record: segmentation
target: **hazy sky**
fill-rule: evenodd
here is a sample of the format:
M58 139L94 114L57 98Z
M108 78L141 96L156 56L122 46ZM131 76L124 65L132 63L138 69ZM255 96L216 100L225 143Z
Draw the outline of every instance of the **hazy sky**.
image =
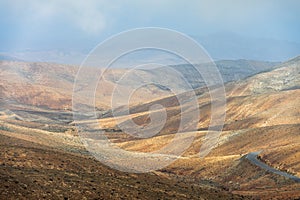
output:
M40 50L55 49L59 48L66 49L91 49L98 43L109 36L128 29L139 27L147 27L151 26L169 28L191 35L199 36L208 35L214 33L223 33L230 32L244 36L248 36L258 38L267 38L295 42L300 43L300 0L294 0L183 0L75 0L0 0L0 23L1 27L0 38L0 51L11 51L29 49Z

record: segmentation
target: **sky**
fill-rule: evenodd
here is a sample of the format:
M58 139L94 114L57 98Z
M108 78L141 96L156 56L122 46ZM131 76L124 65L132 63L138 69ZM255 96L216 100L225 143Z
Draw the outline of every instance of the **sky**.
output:
M194 37L218 34L226 34L231 33L245 37L254 38L272 39L300 44L300 0L192 0L186 1L180 0L60 0L0 0L0 52L32 50L37 51L57 49L84 51L90 50L106 38L125 30L143 27L159 27L173 29Z

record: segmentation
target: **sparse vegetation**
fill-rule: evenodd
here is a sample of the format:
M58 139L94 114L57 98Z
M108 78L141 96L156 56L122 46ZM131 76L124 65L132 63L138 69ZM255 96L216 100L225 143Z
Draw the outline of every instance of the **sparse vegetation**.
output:
M10 131L11 130L7 127L2 125L0 125L0 130L6 131Z
M300 172L299 131L300 126L299 115L299 102L297 98L300 94L299 86L298 67L287 68L259 74L238 82L234 82L226 84L227 100L227 111L225 124L218 145L203 159L199 159L199 151L206 135L211 117L211 108L208 92L204 89L198 89L198 98L201 114L194 142L175 162L161 170L150 174L133 174L123 173L107 167L90 157L82 144L72 121L72 113L59 106L67 106L67 101L61 105L57 100L63 93L66 100L70 97L58 87L59 95L45 94L33 86L28 89L29 96L35 94L39 99L30 99L17 105L17 108L5 107L10 112L3 112L0 127L0 179L5 181L0 186L0 199L8 195L25 194L27 198L38 199L43 198L69 198L132 199L146 199L150 196L157 199L186 199L198 199L202 197L206 199L246 198L241 196L252 196L256 199L294 199L300 197L300 190L299 185L293 181L272 173L252 164L244 157L250 152L264 150L259 159L265 160L266 164L299 176ZM106 132L106 136L116 145L125 150L140 152L154 152L164 147L174 139L181 113L179 104L174 96L169 96L130 107L130 115L122 114L122 109L118 110L122 123L131 119L140 126L146 126L151 122L148 111L152 105L159 104L165 106L169 119L158 135L151 138L137 138L122 131L118 126L116 119L112 117L112 113L104 107L97 105L101 119L96 120ZM47 107L35 107L35 100L51 105ZM285 85L287 71L293 78ZM49 190L31 183L36 183L49 186ZM182 133L188 137L192 132ZM60 76L61 79L68 79L68 76ZM35 192L28 194L28 188ZM16 120L16 116L20 116L20 120Z

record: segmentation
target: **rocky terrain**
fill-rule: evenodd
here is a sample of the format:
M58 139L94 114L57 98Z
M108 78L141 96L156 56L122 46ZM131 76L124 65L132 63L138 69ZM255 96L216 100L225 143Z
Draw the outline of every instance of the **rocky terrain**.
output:
M14 199L187 199L296 199L300 197L300 185L292 180L266 171L254 165L245 158L245 154L263 150L259 158L268 165L300 177L300 134L300 114L298 98L300 94L300 56L286 62L277 65L270 63L240 60L236 61L224 61L217 63L226 83L226 117L224 127L217 144L205 158L199 158L199 151L206 135L211 115L210 111L211 103L207 89L202 87L202 80L190 79L195 88L201 114L198 124L198 131L191 133L187 132L182 135L195 134L195 139L190 147L171 165L160 170L144 174L131 174L111 169L93 158L84 147L80 139L72 116L71 105L73 82L77 71L77 67L44 63L27 63L8 61L1 61L0 68L0 146L1 150L0 171L1 180L0 189L0 197ZM149 122L149 109L152 105L160 104L167 108L168 117L165 125L158 135L150 138L138 139L122 132L105 101L101 101L96 105L100 114L96 121L106 133L107 137L116 145L126 150L134 152L152 152L161 148L170 142L174 137L180 117L180 107L177 100L164 88L158 85L152 85L142 89L131 106L129 115L123 113L122 105L115 110L120 113L118 120L122 122L132 119L141 126L146 126ZM106 90L99 90L99 95L108 98L112 88L117 84L118 77L125 73L127 69L113 69L106 74ZM149 76L147 71L137 71L132 74L133 77ZM173 66L183 69L182 73L188 75L189 66ZM133 86L134 82L121 86L125 89ZM230 73L239 70L236 75Z
M201 117L198 124L199 130L196 134L195 141L182 157L170 166L163 170L165 173L209 180L226 186L232 193L253 195L262 198L276 198L280 199L287 198L299 198L299 184L280 176L271 174L250 164L243 156L250 152L263 151L259 157L262 161L275 168L299 176L300 121L299 98L299 77L300 67L299 56L287 62L280 64L277 69L255 75L244 80L229 83L225 85L227 98L225 124L217 145L204 160L197 158L203 139L206 134L210 120L210 105L208 93L199 93L198 100L201 112ZM160 149L174 138L172 133L177 132L174 126L180 119L180 109L172 97L136 106L131 108L131 115L118 117L124 122L132 118L141 125L148 123L149 114L148 110L151 105L158 104L164 105L170 115L163 129L157 137L146 139L134 140L124 137L112 137L111 140L117 142L119 146L128 150L142 152L150 152ZM109 114L100 119L100 124L109 130L118 129L115 118L111 118Z
M78 136L71 126L54 124L47 126L37 122L26 122L14 119L15 115L4 115L2 112L0 126L0 145L1 151L0 172L1 181L0 188L0 198L13 199L245 199L240 195L236 195L232 194L220 187L213 186L165 176L154 173L142 174L131 174L114 170L107 167L92 157L84 148ZM59 112L56 116L60 116Z

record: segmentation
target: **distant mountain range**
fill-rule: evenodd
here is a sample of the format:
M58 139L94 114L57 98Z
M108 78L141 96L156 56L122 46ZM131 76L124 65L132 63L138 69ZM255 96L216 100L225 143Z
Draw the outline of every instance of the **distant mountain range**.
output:
M191 37L197 41L207 52L211 56L213 60L233 60L240 59L281 62L287 60L300 54L300 44L295 42L277 40L273 39L254 38L238 35L231 33L218 33L205 36L199 36L191 35ZM80 65L90 51L84 50L54 49L52 50L27 50L4 52L0 52L0 60L11 60L33 62L50 62L64 64L71 64ZM159 52L154 53L152 52L146 52L143 54L139 54L132 56L127 59L122 60L122 64L121 68L127 68L132 64L132 60L142 61L147 60L152 60L156 62L164 62L171 58ZM93 46L89 48L85 47L81 49L92 49Z
M246 59L255 60L278 61L284 61L296 56L300 54L300 44L295 42L284 41L272 39L256 38L252 38L238 35L231 33L222 33L206 36L191 36L194 38L204 47L214 60L227 59Z
M50 108L61 109L65 108L70 109L72 96L73 86L78 66L65 65L49 63L40 63L9 61L0 61L0 91L6 100L14 101L19 103L37 106L45 106ZM192 88L202 87L205 83L199 73L194 73L195 68L190 65L176 65L170 66L176 70L170 70L170 67L164 67L154 70L146 70L138 69L134 70L122 69L111 69L105 72L103 81L97 91L98 99L97 106L101 109L106 108L111 102L110 98L113 92L122 100L122 94L133 89L138 85L143 85L145 80L155 83L145 85L138 89L131 101L134 104L168 96L173 93L170 89L184 92L191 89L186 86L185 79L189 82ZM242 60L225 60L221 61L217 61L216 64L222 76L224 82L236 81L258 73L276 68L278 63L274 62L269 62ZM97 68L90 67L86 69L86 80L82 85L81 90L85 90L89 80L97 73ZM124 75L128 76L125 82L118 82ZM115 86L118 86L118 90L114 92ZM184 77L177 75L178 72Z

